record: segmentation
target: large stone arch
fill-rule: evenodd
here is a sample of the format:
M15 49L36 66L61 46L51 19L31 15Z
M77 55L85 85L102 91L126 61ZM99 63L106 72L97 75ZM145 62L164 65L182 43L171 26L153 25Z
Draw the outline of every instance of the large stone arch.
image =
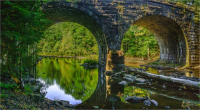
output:
M85 27L93 34L97 42L99 51L99 64L104 65L105 67L106 61L106 57L108 48L107 45L106 39L106 35L110 35L108 33L108 31L99 18L97 14L93 12L90 8L90 6L86 6L69 2L64 2L60 1L62 2L49 2L45 4L41 7L42 11L45 15L48 18L54 22L52 25L59 22L74 22L84 26Z

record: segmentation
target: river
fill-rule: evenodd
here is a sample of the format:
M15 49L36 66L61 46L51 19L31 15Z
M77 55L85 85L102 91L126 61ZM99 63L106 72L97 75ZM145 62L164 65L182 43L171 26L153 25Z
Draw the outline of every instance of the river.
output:
M166 84L166 82L154 80L155 79L149 79L152 85L137 83L135 83L124 86L118 84L119 80L111 77L104 74L100 73L100 68L89 69L85 69L80 65L84 60L77 60L70 58L45 58L38 62L37 69L37 78L47 85L45 97L52 100L65 100L70 102L70 104L77 105L77 108L86 108L88 109L95 108L114 109L112 108L121 109L164 109L168 106L171 109L184 109L182 108L198 109L199 99L197 95L200 92L196 90L189 90L185 89L180 85L171 84L171 83ZM158 101L158 106L154 106L152 105L148 106L143 103L129 103L124 99L129 96L136 96L143 97L147 96L154 100ZM148 71L155 74L159 74L166 73L166 71L158 71L152 68L149 68ZM138 65L142 63L126 63L126 65L131 66L139 67Z

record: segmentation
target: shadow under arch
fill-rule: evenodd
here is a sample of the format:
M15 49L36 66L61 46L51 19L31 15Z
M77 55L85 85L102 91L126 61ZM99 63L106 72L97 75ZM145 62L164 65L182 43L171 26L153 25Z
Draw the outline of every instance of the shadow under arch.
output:
M149 16L145 16L129 24L129 28L132 25L136 25L141 26L147 29L152 33L154 34L158 42L160 50L160 61L163 60L167 61L168 62L172 62L184 65L188 65L189 63L189 53L187 40L180 26L173 20L167 17L160 15L147 15ZM124 35L128 29L127 27L124 31Z
M106 34L108 33L103 24L93 12L88 9L84 9L84 11L81 11L81 10L77 8L77 4L72 3L68 2L49 2L45 4L41 7L42 12L44 13L47 18L53 21L52 25L56 23L63 22L74 22L83 26L87 28L94 36L97 42L99 51L99 60L98 58L99 63L105 67L106 62L107 52L108 47L106 41L105 32ZM84 6L82 7L78 7L81 8L85 8ZM96 19L93 18L95 17Z

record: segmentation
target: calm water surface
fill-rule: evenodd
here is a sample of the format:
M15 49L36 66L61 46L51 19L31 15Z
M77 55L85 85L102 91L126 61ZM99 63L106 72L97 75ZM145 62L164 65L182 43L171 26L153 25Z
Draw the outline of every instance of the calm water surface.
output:
M82 63L80 59L77 63L74 59L62 58L45 58L37 64L37 71L39 79L43 81L47 85L48 85L47 89L47 93L45 97L52 100L64 100L68 101L72 104L78 105L75 108L82 109L102 108L107 109L165 109L165 106L169 106L171 110L172 109L182 109L186 107L193 109L199 109L199 99L197 95L200 92L197 90L190 90L184 89L184 86L180 85L172 84L152 79L147 79L152 84L133 83L125 86L117 84L124 79L115 79L111 77L104 74L100 73L100 69L96 68L97 69L85 69L81 66L78 66ZM129 96L137 96L142 97L147 96L154 100L158 101L158 106L151 105L149 106L143 104L145 103L129 103L125 101L125 98Z
M45 58L38 62L37 69L37 71L39 79L43 81L47 86L48 84L47 93L45 97L52 100L65 100L70 102L70 104L74 104L74 105L82 103L84 101L89 98L94 91L97 85L98 79L98 69L93 69L87 70L80 66L81 61L77 63L74 59L60 58Z

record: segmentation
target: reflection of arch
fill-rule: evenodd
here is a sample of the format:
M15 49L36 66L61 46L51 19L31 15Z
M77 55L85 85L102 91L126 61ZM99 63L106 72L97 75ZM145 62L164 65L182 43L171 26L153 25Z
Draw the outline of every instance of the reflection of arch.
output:
M183 64L187 63L189 60L188 51L189 53L188 47L188 43L186 38L180 26L171 18L166 17L161 15L147 15L149 16L139 17L135 18L129 22L126 26L125 25L123 31L124 35L125 33L131 25L136 25L141 26L148 29L149 30L154 34L159 44L160 50L160 60L165 60L178 63ZM122 42L123 36L120 38L120 42Z
M79 5L68 2L50 2L44 5L43 4L42 10L46 17L55 22L55 23L60 22L74 22L84 26L85 27L93 34L97 42L99 50L99 62L106 64L107 46L106 39L105 35L109 35L108 32L108 31L96 14L93 12L86 6Z

